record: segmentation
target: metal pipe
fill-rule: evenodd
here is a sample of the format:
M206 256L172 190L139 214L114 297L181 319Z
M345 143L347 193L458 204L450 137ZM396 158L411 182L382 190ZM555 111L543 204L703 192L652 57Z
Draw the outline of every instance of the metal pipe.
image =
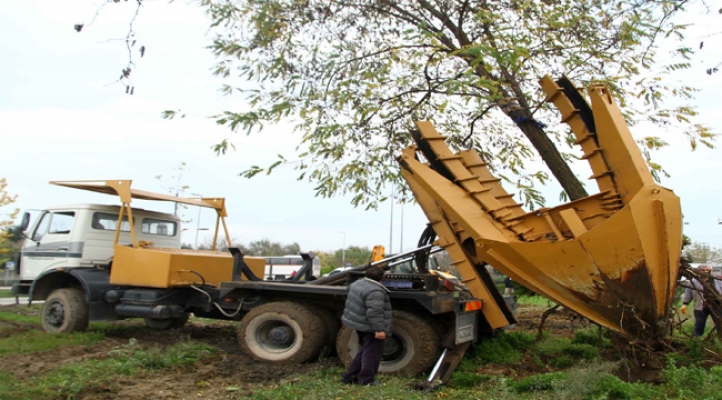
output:
M432 382L438 371L449 349L445 348L441 356L438 360L433 369L427 381L428 382Z
M404 253L398 254L378 261L361 266L355 267L340 273L328 276L310 282L307 284L316 285L330 285L336 283L338 281L346 279L348 272L362 272L373 266L389 262L391 260L396 260L419 251L423 251L433 247L434 245L430 244ZM396 265L412 259L410 258L395 262L390 264L390 266ZM432 254L443 250L443 248L438 248L430 250L430 254Z
M393 260L421 251L429 249L433 247L433 244L429 244L418 248L416 249L401 253L397 254L375 262L373 262L369 265L374 266L388 262L392 260Z
M401 260L396 261L391 263L388 263L389 268L390 267L409 261L413 260L413 257L408 257L410 258L405 258ZM437 249L432 249L429 254L434 254L444 250L443 248L435 248Z

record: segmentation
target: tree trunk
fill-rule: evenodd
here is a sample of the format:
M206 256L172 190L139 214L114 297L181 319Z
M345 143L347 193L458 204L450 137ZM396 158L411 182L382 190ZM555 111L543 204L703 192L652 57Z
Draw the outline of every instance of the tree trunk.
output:
M537 126L533 119L528 111L521 108L510 110L505 110L506 113L522 131L537 151L552 173L572 201L589 196L581 183L574 174L567 163L563 158L555 145L549 138L541 127Z

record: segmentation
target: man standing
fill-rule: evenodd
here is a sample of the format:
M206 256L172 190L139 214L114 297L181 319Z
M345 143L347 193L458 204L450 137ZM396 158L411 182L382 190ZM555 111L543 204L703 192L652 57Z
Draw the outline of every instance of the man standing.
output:
M707 317L712 314L713 321L722 317L722 310L716 299L704 299L703 294L704 288L702 283L699 279L695 279L687 283L683 299L683 305L681 309L682 314L686 314L688 304L694 300L694 315L695 321L693 333L694 337L701 337L704 333ZM722 294L722 282L716 279L711 276L711 267L707 265L700 265L699 270L702 281L706 281L718 294Z
M507 276L504 281L505 287L505 295L510 295L514 294L514 290L513 281L510 277Z
M384 272L381 268L373 266L364 272L366 277L353 283L350 287L342 319L343 324L356 331L359 339L359 350L340 380L344 383L356 383L360 385L372 385L379 384L374 379L378 371L383 354L383 341L392 334L392 318L391 305L387 288L380 283L384 276Z

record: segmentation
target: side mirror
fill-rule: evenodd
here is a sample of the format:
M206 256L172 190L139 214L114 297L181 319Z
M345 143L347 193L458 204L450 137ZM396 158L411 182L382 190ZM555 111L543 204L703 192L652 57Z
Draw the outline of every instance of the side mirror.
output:
M19 226L20 230L24 232L25 231L28 229L30 220L30 214L27 212L26 211L23 215L21 223Z

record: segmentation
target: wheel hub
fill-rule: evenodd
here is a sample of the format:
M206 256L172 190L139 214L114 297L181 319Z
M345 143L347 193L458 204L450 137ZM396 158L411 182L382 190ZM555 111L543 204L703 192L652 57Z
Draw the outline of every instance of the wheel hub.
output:
M51 303L46 312L45 315L46 322L50 325L57 328L63 325L64 319L64 308L62 303L56 301Z
M394 334L383 343L383 354L382 361L393 361L398 359L402 357L405 352L405 348L403 340L398 336Z
M289 326L278 326L271 329L268 334L269 339L275 344L283 345L287 344L292 341L292 332Z

